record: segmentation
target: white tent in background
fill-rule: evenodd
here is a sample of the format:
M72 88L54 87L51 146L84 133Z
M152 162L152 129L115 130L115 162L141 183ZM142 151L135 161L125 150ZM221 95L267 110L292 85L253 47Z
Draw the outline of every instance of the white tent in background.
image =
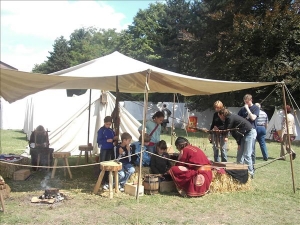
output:
M270 121L266 132L266 139L273 139L273 133L271 133L275 130L281 132L282 125L282 121L284 116L284 112L281 108L280 110L275 109L272 117ZM300 124L299 126L300 111L298 110L296 110L295 121L297 131L298 135L295 140L300 140Z
M162 102L156 103L148 102L146 118L148 120L150 120L154 114L156 112L161 110L163 104L166 104L167 108L171 111L172 114L169 119L169 124L166 126L170 127L172 126L173 118L174 120L174 126L175 128L179 128L182 126L184 119L186 111L185 103L180 103L166 102ZM132 115L138 120L141 121L143 120L144 102L136 101L124 101L124 108ZM173 104L174 106L174 116L173 113Z
M78 146L81 145L86 145L88 142L93 144L95 153L99 152L97 145L97 131L103 124L104 117L111 114L115 106L115 97L109 92L106 93L107 97L107 102L102 104L100 98L101 92L98 90L92 90L91 106L90 129L89 141L87 140L88 126L88 116L89 92L79 96L67 97L66 90L47 90L35 94L27 98L28 103L26 110L26 116L24 124L24 131L29 139L31 132L39 125L43 125L49 132L50 147L56 151L71 152L72 155L79 155ZM134 141L138 140L139 135L138 128L141 124L120 105L120 118L121 122L120 127L120 134L126 131L132 135Z
M168 126L171 127L172 123L172 119L174 118L174 128L180 128L185 129L189 122L189 116L193 116L197 117L197 127L201 128L205 128L209 129L212 121L213 115L215 111L211 109L207 109L201 112L196 110L190 111L186 108L186 103L174 103L174 114L176 115L171 115ZM144 103L137 101L125 101L124 104L125 109L138 120L143 120L143 111ZM166 104L168 109L173 113L173 102L163 102L165 103L160 102L156 104L152 103L153 102L148 102L148 106L147 110L146 119L149 120L156 111L161 110L162 104ZM227 107L232 113L237 114L241 107Z

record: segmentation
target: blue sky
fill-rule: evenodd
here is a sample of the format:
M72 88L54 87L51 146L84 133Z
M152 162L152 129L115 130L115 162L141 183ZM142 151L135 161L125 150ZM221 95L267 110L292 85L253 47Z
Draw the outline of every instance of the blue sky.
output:
M93 26L97 28L105 28L103 29L114 28L120 30L125 28L132 23L134 17L139 10L148 8L150 3L155 3L156 1L165 2L162 0L156 0L116 1L112 0L108 1L17 1L1 0L1 61L14 67L21 71L30 72L35 64L39 64L47 60L48 52L53 50L52 46L56 38L62 35L69 40L69 35L77 28Z

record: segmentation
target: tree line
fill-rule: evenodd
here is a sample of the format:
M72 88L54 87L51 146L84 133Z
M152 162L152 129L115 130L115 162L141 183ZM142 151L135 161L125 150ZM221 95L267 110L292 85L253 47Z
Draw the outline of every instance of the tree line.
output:
M263 1L249 0L167 0L165 4L159 2L150 4L147 9L138 11L133 20L132 24L125 30L118 32L114 29L98 29L94 27L76 29L70 36L68 41L64 36L59 37L54 41L53 49L42 64L36 64L32 71L46 74L58 71L118 51L130 57L161 68L195 77L229 81L258 82L284 81L296 101L300 103L300 1L268 0ZM280 87L274 90L274 85L263 88L231 92L208 96L197 96L187 97L179 96L180 100L188 103L190 108L201 110L212 106L214 101L220 99L228 106L241 106L244 93L252 94L255 102L264 101L263 106L281 106L282 96ZM153 93L149 97L149 101L173 101L173 95ZM122 94L123 100L140 100L144 96L137 94Z

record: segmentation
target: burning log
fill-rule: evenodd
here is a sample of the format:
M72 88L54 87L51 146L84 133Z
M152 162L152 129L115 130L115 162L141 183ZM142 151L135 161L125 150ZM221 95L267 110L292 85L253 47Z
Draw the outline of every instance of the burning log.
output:
M45 189L45 195L55 195L59 193L59 189L55 188L47 188L49 189Z
M32 203L44 203L53 204L55 202L59 202L64 200L65 198L66 200L66 195L63 195L65 194L59 192L59 189L55 188L47 188L49 189L45 189L45 191L42 195L37 198L38 197L33 197L31 200Z

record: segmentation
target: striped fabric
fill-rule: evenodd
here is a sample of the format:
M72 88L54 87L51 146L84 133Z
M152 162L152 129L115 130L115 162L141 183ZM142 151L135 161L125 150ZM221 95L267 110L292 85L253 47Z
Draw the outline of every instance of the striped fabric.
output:
M264 111L260 110L259 115L259 117L257 119L257 126L266 126L264 125L268 124L268 117L266 113Z

